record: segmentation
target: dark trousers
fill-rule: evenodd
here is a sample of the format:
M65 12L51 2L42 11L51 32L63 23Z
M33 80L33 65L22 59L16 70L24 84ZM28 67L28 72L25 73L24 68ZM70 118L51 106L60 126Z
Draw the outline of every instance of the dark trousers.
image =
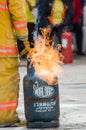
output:
M62 44L62 40L61 37L63 30L63 26L56 26L52 27L51 35L50 35L53 40L53 38L55 35L57 40L53 41L58 44L58 43L61 44Z
M28 30L28 41L30 42L30 46L33 47L34 40L34 36L35 24L33 23L29 23L27 24Z
M77 24L73 24L73 31L75 34L76 43L77 49L77 53L80 54L82 53L82 47L83 33L82 26L76 23Z

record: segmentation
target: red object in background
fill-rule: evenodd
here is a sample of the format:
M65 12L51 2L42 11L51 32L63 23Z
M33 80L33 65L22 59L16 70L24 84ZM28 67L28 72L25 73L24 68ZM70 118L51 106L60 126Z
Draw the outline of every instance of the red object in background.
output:
M72 33L70 32L64 31L62 34L62 54L64 57L63 62L66 63L72 63L73 62L73 58L72 45Z

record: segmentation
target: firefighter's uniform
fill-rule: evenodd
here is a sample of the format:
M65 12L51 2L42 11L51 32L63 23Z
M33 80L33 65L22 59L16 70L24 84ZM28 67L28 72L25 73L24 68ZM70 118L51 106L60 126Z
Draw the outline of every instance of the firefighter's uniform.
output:
M18 105L19 89L19 77L18 68L19 64L18 57L18 50L16 42L16 38L24 40L27 40L28 33L27 28L26 14L25 5L25 1L23 0L0 0L0 127L9 125L8 126L12 124L18 120L18 115L16 111Z
M27 2L29 1L29 2L33 8L34 5L35 7L36 1L37 0L31 0L27 0L26 4L26 9L27 17L27 21L30 23L35 23L35 17L32 12L32 11L29 7L28 3Z

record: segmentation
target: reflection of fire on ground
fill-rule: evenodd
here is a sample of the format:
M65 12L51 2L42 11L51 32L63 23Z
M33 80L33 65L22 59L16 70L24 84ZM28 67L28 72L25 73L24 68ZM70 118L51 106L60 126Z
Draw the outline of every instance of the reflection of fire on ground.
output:
M59 52L60 46L58 46L58 47L54 49L53 45L54 45L54 43L50 41L48 35L47 36L48 32L46 28L42 30L42 36L39 36L35 43L33 50L32 48L31 50L28 54L27 57L29 61L30 59L30 64L33 65L33 66L35 70L35 75L41 79L46 82L50 85L55 84L55 85L58 84L58 78L60 75L62 70L61 65L62 61L62 57L60 53ZM52 44L50 44L51 42Z

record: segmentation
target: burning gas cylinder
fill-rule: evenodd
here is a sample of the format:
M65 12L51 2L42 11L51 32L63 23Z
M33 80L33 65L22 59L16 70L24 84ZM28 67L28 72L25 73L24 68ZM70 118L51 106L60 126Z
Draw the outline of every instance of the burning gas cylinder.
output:
M41 80L37 77L36 77L34 73L35 73L34 67L28 68L29 70L28 69L28 73L24 78L24 82L23 80L24 86L24 94L25 110L25 114L27 122L27 127L30 128L39 128L54 127L58 127L59 125L59 116L60 112L59 107L59 96L58 85L49 85L45 82L42 80Z
M23 80L24 92L24 97L25 111L25 115L27 122L27 128L43 128L58 127L59 125L59 117L60 113L59 102L59 95L58 80L58 76L61 70L60 65L61 61L60 60L61 58L59 54L58 49L54 50L54 49L49 43L48 39L46 39L46 29L45 31L45 35L41 37L39 37L35 44L34 48L30 51L27 57L30 64L28 65L27 70L27 74L24 78Z

